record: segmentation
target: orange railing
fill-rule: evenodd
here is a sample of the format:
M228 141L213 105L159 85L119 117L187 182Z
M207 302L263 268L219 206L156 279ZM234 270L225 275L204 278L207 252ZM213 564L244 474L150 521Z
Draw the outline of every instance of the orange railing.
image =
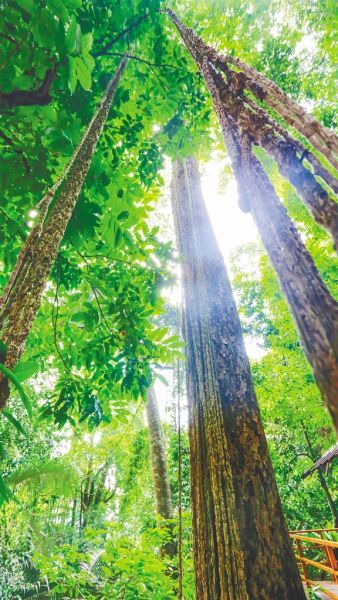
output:
M300 570L302 579L308 587L316 589L324 594L329 598L333 600L338 600L338 541L332 541L325 538L324 533L329 534L333 532L338 532L338 529L314 529L306 530L290 531L290 536L293 541L296 556ZM316 533L316 537L312 536Z

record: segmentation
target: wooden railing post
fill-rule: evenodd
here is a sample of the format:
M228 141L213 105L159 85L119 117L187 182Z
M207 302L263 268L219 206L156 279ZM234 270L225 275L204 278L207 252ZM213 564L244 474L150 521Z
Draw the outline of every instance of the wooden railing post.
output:
M333 581L338 582L338 575L336 574L338 570L338 564L334 548L328 546L324 548L328 549L327 550L327 553L330 565L334 572L332 576Z
M324 549L326 557L328 567L329 566L331 566L330 558L327 546L325 545ZM323 531L320 531L319 534L322 540L323 539L324 539L323 535Z
M302 567L304 578L305 581L307 586L310 587L309 586L308 582L309 578L307 563L302 559L303 557L302 543L300 540L296 539L296 543L299 557L300 563Z

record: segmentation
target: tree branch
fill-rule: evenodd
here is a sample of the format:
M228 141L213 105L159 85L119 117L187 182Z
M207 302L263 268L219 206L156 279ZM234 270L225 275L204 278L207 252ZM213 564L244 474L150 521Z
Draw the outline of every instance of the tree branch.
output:
M104 45L102 49L92 53L92 57L98 57L106 54L107 51L116 43L142 22L149 17L149 13L145 13L139 17L129 25L113 38L106 44Z
M196 75L196 73L193 73L179 66L168 63L153 63L147 60L137 56L131 54L125 53L125 54L117 52L108 52L104 54L107 56L119 56L117 57L125 56L130 59L132 59L145 64L151 67L164 68L171 68L177 70L182 71L185 73Z
M41 85L36 90L17 90L7 93L0 92L0 109L11 108L15 106L22 106L45 105L49 104L52 100L52 98L49 93L50 86L55 77L56 72L56 68L55 66L47 70L45 77Z

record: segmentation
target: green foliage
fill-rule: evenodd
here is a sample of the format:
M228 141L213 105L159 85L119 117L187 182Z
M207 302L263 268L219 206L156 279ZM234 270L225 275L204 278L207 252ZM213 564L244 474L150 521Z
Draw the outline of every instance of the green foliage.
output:
M211 106L200 75L166 15L158 13L165 3L159 0L11 0L3 3L0 19L1 50L0 93L38 90L49 69L55 68L47 105L3 107L1 131L0 286L4 289L21 248L37 219L37 203L65 169L124 51L132 55L120 85L81 194L66 231L21 363L8 375L13 383L9 405L0 418L0 587L3 600L31 597L66 598L166 599L177 596L177 559L160 556L169 529L157 522L147 436L142 413L147 390L159 366L169 366L182 357L182 342L168 324L170 311L163 297L174 281L175 264L172 244L161 241L161 231L153 224L163 191L168 158L195 153L207 161L212 149L224 148ZM282 294L270 266L259 246L237 252L234 280L244 332L260 344L265 354L251 365L280 494L289 525L293 528L330 525L332 518L325 494L316 475L303 480L300 474L313 463L305 436L311 440L313 456L317 457L334 443L332 432ZM189 0L184 7L184 20L220 50L235 54L276 81L284 90L306 103L327 126L335 126L334 62L335 2L325 1L240 0L235 2ZM265 155L259 156L302 234L330 291L337 293L337 279L328 238L310 219L305 208ZM182 431L182 479L184 599L194 599L191 529L188 434ZM179 490L177 474L178 444L177 428L171 422L164 425L174 512L171 527L177 536ZM337 469L332 468L326 480L334 501L337 488ZM0 339L0 370L7 349ZM182 2L171 3L182 14Z
M146 600L150 597L165 600L175 597L173 581L165 570L165 566L154 549L161 544L161 530L157 529L148 530L135 545L128 537L121 537L116 526L109 524L101 530L101 537L105 540L102 549L99 554L94 554L79 552L74 546L68 545L56 548L52 552L48 558L40 554L35 555L34 561L42 576L46 578L52 591L50 597L55 598L63 597L76 598L82 597L91 598L96 598L98 593L103 600L107 600L111 598L132 600L137 599ZM97 532L93 530L87 530L87 538L95 540Z
M22 386L18 377L9 369L4 365L0 362L0 370L14 385L17 390L24 405L26 409L27 413L30 418L32 417L32 409L31 404Z

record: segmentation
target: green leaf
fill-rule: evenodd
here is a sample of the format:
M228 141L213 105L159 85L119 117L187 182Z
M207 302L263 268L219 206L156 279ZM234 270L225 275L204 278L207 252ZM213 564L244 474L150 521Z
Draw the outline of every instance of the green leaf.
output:
M56 21L52 13L46 8L41 8L38 14L39 30L39 36L41 40L48 48L52 48L54 44L54 37L56 29L56 23L59 21Z
M88 315L88 313L84 311L79 311L81 312L78 312L73 315L72 314L71 321L74 322L84 322L84 321Z
M48 0L47 4L51 11L57 16L65 23L68 19L69 18L69 14L62 0Z
M129 212L127 211L123 211L117 216L117 220L121 221L126 220L129 216Z
M11 412L6 409L3 409L1 414L9 421L10 421L13 426L22 434L26 436L28 435L28 433L25 429L20 423L13 415Z
M7 345L0 339L0 355L3 357L5 357L8 349Z
M114 243L116 248L117 247L118 247L121 242L122 238L122 232L120 228L118 226L116 229Z
M1 474L0 475L0 505L2 504L1 499L4 501L8 501L11 495L11 493L9 489L5 483L3 478Z
M83 51L85 52L82 52L82 58L83 60L90 72L92 72L95 66L95 61L93 57L87 52Z
M76 31L75 39L76 43L76 52L79 53L81 52L81 28L79 24L77 24Z
M81 45L82 43L82 52L90 52L93 42L93 36L91 32L90 32L83 35L82 36Z
M71 8L80 8L82 5L82 0L64 0L66 5Z
M16 0L17 5L21 8L30 13L34 12L34 1L32 0Z
M77 23L76 19L74 15L72 15L67 31L66 36L66 44L67 50L71 53L75 52L76 48L76 41Z
M39 369L39 364L35 361L28 361L26 362L22 362L16 365L16 366L13 371L13 372L17 379L20 383L26 380L31 377L37 373Z
M76 62L74 58L70 56L68 61L69 69L68 87L69 87L71 93L74 93L77 83L77 79Z
M86 65L80 57L76 57L75 60L77 77L83 89L87 91L90 90L92 82L91 77L90 71Z
M1 363L0 364L0 371L2 371L6 376L14 385L17 389L28 414L29 418L32 418L32 408L30 402L21 385L17 378L11 370L6 367Z

